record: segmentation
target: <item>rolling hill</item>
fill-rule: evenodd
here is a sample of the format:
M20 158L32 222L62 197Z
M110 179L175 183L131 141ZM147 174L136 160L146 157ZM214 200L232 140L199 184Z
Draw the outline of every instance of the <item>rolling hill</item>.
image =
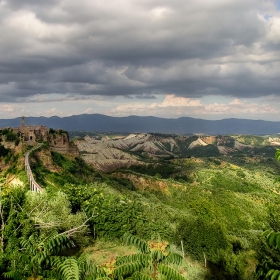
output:
M172 119L153 117L127 116L129 117L112 117L99 114L84 114L80 115L75 115L67 117L60 117L54 116L49 118L43 117L30 117L26 118L26 124L33 125L44 125L56 129L60 128L69 131L76 131L81 130L105 132L109 131L114 132L141 133L153 132L162 133L187 134L202 133L213 135L222 134L251 134L258 135L275 134L280 132L280 122L276 122L259 120L237 119L209 120L197 119L188 117L184 117L176 119ZM20 126L20 118L13 119L0 119L0 128Z

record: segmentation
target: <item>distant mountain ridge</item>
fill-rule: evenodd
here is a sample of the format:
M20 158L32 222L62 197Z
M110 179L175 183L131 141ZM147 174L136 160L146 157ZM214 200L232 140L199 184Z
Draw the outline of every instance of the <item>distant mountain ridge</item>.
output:
M224 134L251 134L260 135L280 133L280 122L258 120L240 119L234 119L234 118L218 120L209 120L197 119L189 117L183 117L176 119L169 119L149 116L149 117L136 116L120 117L114 117L98 114L83 114L66 117L59 117L55 116L47 118L48 117L26 117L25 123L28 125L43 125L55 129L63 129L69 131L87 131L110 132L145 133L149 132L158 133L185 134L201 133L213 135ZM0 119L0 128L21 126L21 118L15 118L13 119Z

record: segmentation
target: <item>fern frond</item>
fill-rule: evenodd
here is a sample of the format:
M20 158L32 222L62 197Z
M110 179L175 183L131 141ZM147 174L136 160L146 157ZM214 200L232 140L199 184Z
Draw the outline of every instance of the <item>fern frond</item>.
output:
M127 263L135 262L139 262L145 265L151 260L150 256L146 254L138 253L140 254L135 254L123 256L121 257L117 257L116 261L116 265L118 266Z
M96 276L98 277L94 276L90 276L85 279L86 280L113 280L107 276L100 277Z
M70 248L72 244L71 241L67 235L57 235L57 234L54 236L45 242L44 242L46 250L49 254L56 254L67 248Z
M183 260L183 257L180 255L176 253L169 253L166 257L164 261L164 263L169 264L181 265Z
M95 265L94 265L90 268L89 272L88 270L85 276L85 279L87 280L104 279L102 278L106 279L110 279L112 278L108 278L106 273L105 270L100 267L99 267Z
M93 261L90 259L90 255L87 253L82 253L77 260L77 262L79 269L80 278L83 279L87 276L95 274L94 275L106 276L106 275L105 271L104 271L95 265Z
M57 231L53 231L47 235L43 240L42 238L42 242L45 243L49 241L50 240L54 239L58 234L58 232Z
M79 280L79 269L77 264L77 260L73 258L68 258L62 263L58 266L58 272L62 275L64 279L71 280Z
M41 263L49 257L49 256L58 254L58 253L71 246L70 239L65 235L55 235L51 237L53 238L49 238L46 242L42 248L40 248L40 252L36 255L36 259L37 258L39 263Z
M167 279L178 280L186 280L186 278L181 275L177 270L170 266L164 265L166 264L160 264L158 267L159 272L167 277Z
M138 272L134 274L133 277L134 280L153 280L153 278L148 275L145 274L140 272Z
M6 280L7 279L21 280L22 278L17 272L13 270L14 271L4 272L3 275Z
M37 236L36 234L32 234L28 239L21 238L20 243L22 247L22 250L26 251L29 254L34 254L36 251L38 247L38 243Z
M79 265L81 265L85 263L88 263L90 260L90 254L86 252L85 252L83 253L79 256L79 257L77 261Z
M149 253L150 251L147 242L129 233L125 233L123 237L123 241L128 245L132 245L136 247L138 247L136 248L142 252L140 253Z
M56 279L57 280L62 278L58 278L58 276L56 272L54 271L48 270L44 270L46 271L43 271L42 275L44 280L46 279L47 280L52 280Z
M276 236L275 241L276 248L280 249L280 234L279 232Z
M280 271L278 270L271 269L266 275L266 279L267 278L271 280L275 280L278 279L276 280L280 279Z
M92 261L90 260L89 255L88 253L82 253L77 260L77 264L79 268L80 274L80 276L87 274L89 274L90 271L93 270L92 267L94 265Z
M143 264L140 262L129 262L131 263L126 263L121 265L116 268L115 268L114 272L114 276L120 277L123 276L131 275L135 272L138 271L143 268Z
M275 232L272 230L268 230L264 232L264 236L266 237L267 241L270 246L274 246L276 249L280 250L280 232Z

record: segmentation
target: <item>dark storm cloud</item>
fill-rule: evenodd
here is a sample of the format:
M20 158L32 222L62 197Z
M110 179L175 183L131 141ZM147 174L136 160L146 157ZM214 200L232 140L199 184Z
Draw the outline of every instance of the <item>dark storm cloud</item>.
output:
M169 1L149 0L130 1L126 0L110 1L105 0L95 1L82 0L78 2L57 0L46 1L24 0L0 1L0 31L2 35L0 41L0 101L14 101L37 94L76 94L88 96L93 95L105 95L109 96L120 95L151 99L158 93L173 93L180 96L197 97L211 94L228 95L240 97L253 97L272 94L279 95L280 82L279 47L280 41L279 12L274 1L250 0L246 1L236 0L222 1L218 0L206 1L199 0L192 3L182 0Z

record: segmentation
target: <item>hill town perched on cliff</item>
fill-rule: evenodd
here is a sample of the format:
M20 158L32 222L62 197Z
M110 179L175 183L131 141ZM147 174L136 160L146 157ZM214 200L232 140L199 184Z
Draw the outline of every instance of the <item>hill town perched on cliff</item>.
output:
M9 133L12 132L17 138L18 136L18 141L22 141L30 146L34 145L37 142L48 142L51 150L64 154L70 153L73 154L78 154L78 150L75 144L69 140L69 135L67 131L60 129L55 130L47 127L43 125L25 125L25 118L24 115L21 119L21 126L15 127L9 127L2 129L2 134L9 135L2 139L4 144L6 142L12 142L10 141L4 141L10 139Z

